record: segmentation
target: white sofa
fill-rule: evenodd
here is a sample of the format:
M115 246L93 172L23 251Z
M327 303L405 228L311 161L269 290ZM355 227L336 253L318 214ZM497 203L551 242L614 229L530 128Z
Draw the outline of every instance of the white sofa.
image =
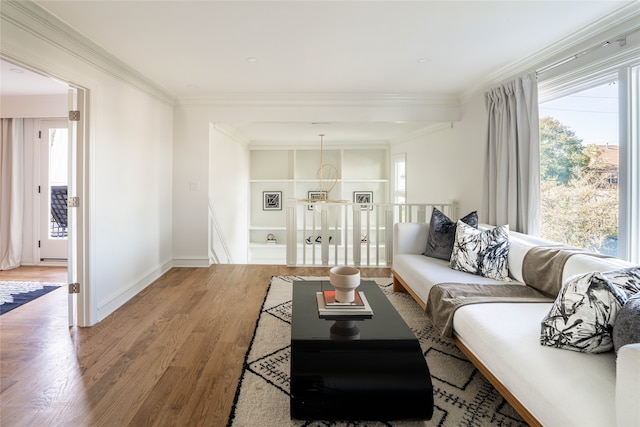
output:
M489 303L465 305L455 311L453 322L454 341L474 364L530 425L557 426L614 426L623 427L640 426L640 344L629 344L619 350L617 356L613 351L599 354L583 353L544 346L540 344L541 322L551 307L551 303ZM408 292L425 308L431 286L442 283L478 283L499 284L503 282L450 269L446 261L422 255L427 244L428 224L402 223L394 225L393 260L394 290ZM538 245L547 245L551 242L510 231L510 247L508 259L511 284L522 283L522 263L527 250ZM594 271L608 271L632 266L627 262L613 258L600 258L583 255L573 255L566 262L563 272L563 281L572 275Z

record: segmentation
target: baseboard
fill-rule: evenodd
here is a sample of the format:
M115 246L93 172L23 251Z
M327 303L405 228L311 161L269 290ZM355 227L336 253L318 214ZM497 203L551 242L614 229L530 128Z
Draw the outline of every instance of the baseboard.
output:
M68 262L66 261L48 261L44 260L46 261L40 261L36 264L34 265L41 266L60 267L68 267Z
M174 258L172 262L172 267L180 267L203 268L208 268L210 264L209 258L182 258L178 259Z
M162 264L157 268L146 274L140 279L124 290L108 299L106 302L98 303L97 312L97 316L98 322L100 322L127 302L168 271L173 267L173 261L170 260Z

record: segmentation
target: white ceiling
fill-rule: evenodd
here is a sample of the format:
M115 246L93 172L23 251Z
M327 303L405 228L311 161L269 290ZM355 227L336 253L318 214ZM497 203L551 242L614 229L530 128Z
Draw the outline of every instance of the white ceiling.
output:
M68 86L59 81L44 76L44 75L36 73L22 66L19 66L3 60L0 63L0 96L7 96L42 95L49 95L66 94L68 91Z
M114 1L48 1L37 1L43 7L178 99L199 96L211 97L237 95L247 96L336 94L342 96L380 95L458 97L487 80L488 76L539 52L625 5L630 1L512 1ZM345 138L351 134L389 140L424 127L429 123L391 124L353 123L327 126L322 132L340 131ZM251 141L268 139L266 132L283 133L286 124L249 124L233 123L234 127ZM2 91L17 90L20 82L3 68ZM297 124L298 131L318 133L318 125Z

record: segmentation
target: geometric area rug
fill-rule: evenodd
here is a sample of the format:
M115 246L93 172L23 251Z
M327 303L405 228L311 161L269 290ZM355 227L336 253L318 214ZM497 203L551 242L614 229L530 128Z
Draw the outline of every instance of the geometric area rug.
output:
M64 285L64 283L30 282L12 281L0 281L0 314L6 313L20 306L60 287Z
M419 340L432 378L434 397L434 412L431 420L375 421L371 422L303 420L291 419L289 407L289 380L292 280L328 280L328 278L283 276L273 276L259 316L257 326L246 356L227 427L281 426L334 426L345 427L368 426L396 426L400 427L429 426L527 426L516 412L450 340L442 339L420 307L409 294L392 292L392 278L366 278L376 282Z

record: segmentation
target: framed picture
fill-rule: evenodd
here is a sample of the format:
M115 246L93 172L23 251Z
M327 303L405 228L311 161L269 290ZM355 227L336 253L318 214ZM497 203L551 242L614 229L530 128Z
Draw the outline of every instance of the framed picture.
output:
M263 191L263 210L282 210L282 191Z
M327 191L308 191L308 198L310 201L317 200L327 200ZM313 210L314 206L314 204L310 204L309 203L308 210Z
M373 191L354 191L353 196L353 202L357 204L362 203L373 203ZM361 210L373 210L373 205L361 205Z

